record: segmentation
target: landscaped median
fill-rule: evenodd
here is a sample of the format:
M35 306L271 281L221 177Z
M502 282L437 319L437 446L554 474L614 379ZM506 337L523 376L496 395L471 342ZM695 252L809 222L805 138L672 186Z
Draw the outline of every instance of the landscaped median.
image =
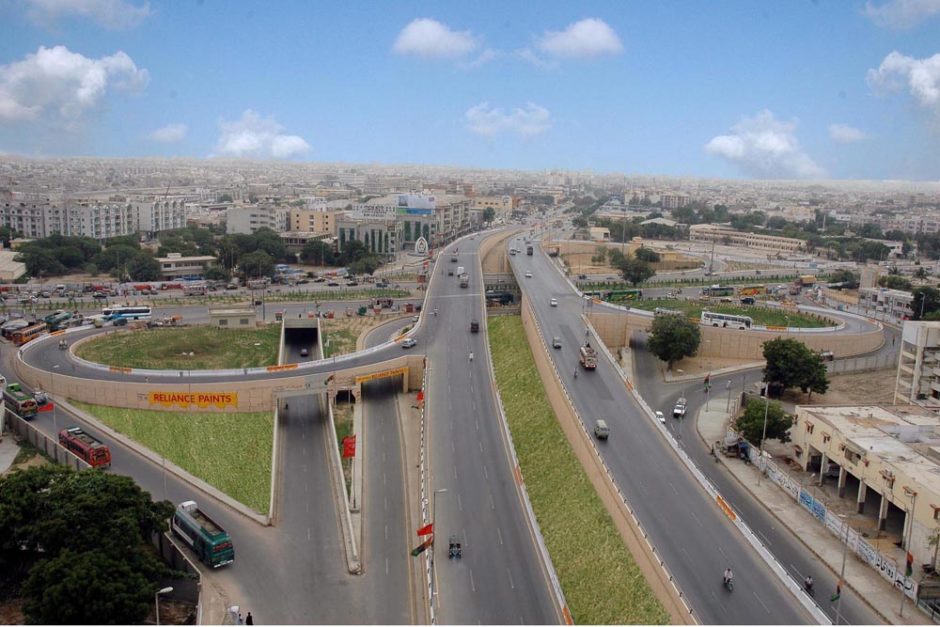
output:
M266 514L269 508L272 460L273 414L268 412L244 413L192 413L129 409L92 405L71 399L71 403L120 433L130 438L259 513Z
M581 624L663 624L670 622L670 617L650 588L568 442L551 408L525 336L520 318L512 315L489 318L488 329L497 383L530 500L547 547L575 622Z

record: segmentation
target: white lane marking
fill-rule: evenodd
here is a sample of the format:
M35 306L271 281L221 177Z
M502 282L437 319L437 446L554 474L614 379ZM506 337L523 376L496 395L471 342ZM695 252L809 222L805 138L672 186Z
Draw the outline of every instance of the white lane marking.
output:
M491 492L489 495L489 499L492 511L493 510L495 510L495 503Z
M482 453L484 452L483 449L482 441L481 441L479 442L478 443L480 452Z
M488 474L486 465L484 463L483 468L483 473L486 479L488 479Z
M509 578L511 589L515 589L514 582L510 571L508 567L507 570L507 574Z
M679 493L677 489L673 483L671 482L667 482L677 496L679 496Z
M754 595L765 610L766 614L770 614L769 608L766 606L760 597L756 592L753 592Z
M453 440L452 439L451 444L452 453L455 453L455 444Z
M386 574L388 577L389 573L389 562L388 558L385 558L385 568Z
M455 465L453 468L454 479L457 480L457 470Z
M384 527L384 534L386 541L388 538L388 527L386 524Z
M469 569L469 573L471 588L474 593L476 590L472 572L472 569Z
M764 533L757 529L757 533L763 538L766 545L769 546L773 544L771 542Z
M383 497L384 507L384 508L387 512L387 497Z
M477 432L480 428L480 424L478 419L477 419L475 424Z
M387 483L386 477L386 473L384 471L383 473L383 485Z
M462 502L459 494L458 493L457 498L459 511L462 511Z
M500 528L498 527L496 529L497 531L499 543L502 544L500 545L504 544L501 534Z
M309 526L307 529L307 536L309 542L311 539L311 530Z

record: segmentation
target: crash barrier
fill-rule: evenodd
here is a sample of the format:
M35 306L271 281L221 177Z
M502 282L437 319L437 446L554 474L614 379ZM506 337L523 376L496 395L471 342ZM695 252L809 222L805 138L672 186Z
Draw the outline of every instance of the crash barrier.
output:
M168 598L196 606L196 624L202 624L201 581L201 572L179 547L168 532L151 534L151 542L166 564L173 570L183 573L186 576L160 582L172 586L173 592L163 594L160 598Z
M44 433L35 426L10 410L6 408L4 420L7 429L16 435L18 439L28 442L49 458L57 463L71 468L77 471L85 470L91 466L66 449L58 445L57 435L50 436Z
M349 496L346 486L339 449L339 444L335 439L336 430L332 400L328 398L318 397L320 403L326 402L327 407L328 429L330 435L330 464L332 468L334 497L339 501L341 525L348 570L351 574L361 574L362 566L358 543L353 528Z
M899 567L895 559L881 553L864 539L859 533L848 527L838 515L829 510L821 500L815 498L811 492L805 488L765 455L762 465L760 451L754 447L749 447L748 454L750 461L789 496L805 509L821 524L864 563L875 570L896 588L902 590L909 599L917 599L918 584L915 580L905 575L903 567ZM733 431L729 430L732 435L739 435Z

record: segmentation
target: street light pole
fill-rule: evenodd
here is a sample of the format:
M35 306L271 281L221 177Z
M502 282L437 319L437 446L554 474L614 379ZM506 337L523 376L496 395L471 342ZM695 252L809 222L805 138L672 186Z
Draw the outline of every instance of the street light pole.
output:
M765 383L764 388L765 404L765 408L762 434L760 442L759 451L760 465L758 477L758 486L760 485L761 477L765 465L764 458L764 451L763 446L766 434L769 406L769 383Z
M433 597L437 596L436 579L435 546L436 543L432 535L431 552L430 550L431 573L432 586L434 586L431 602L433 603ZM437 524L436 515L436 500L438 493L448 492L446 488L441 488L433 492L431 517L432 527L432 532L435 536L437 532L436 526Z
M160 625L159 608L159 599L160 595L169 593L173 592L174 588L172 586L168 586L161 589L156 592L155 597L155 611L156 625Z
M839 580L837 584L837 592L838 596L836 610L836 625L838 625L841 618L841 611L842 589L844 582L845 567L848 541L848 524L845 515L840 515L843 521L843 528L844 532L843 545L842 560Z

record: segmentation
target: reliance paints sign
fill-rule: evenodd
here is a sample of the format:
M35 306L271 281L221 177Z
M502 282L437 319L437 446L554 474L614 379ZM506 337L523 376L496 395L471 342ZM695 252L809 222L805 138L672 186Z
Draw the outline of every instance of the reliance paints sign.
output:
M149 404L167 407L174 407L189 408L194 406L200 408L215 407L219 409L223 409L229 406L233 408L237 407L238 401L238 392L191 392L185 391L155 392L151 391L148 395Z

